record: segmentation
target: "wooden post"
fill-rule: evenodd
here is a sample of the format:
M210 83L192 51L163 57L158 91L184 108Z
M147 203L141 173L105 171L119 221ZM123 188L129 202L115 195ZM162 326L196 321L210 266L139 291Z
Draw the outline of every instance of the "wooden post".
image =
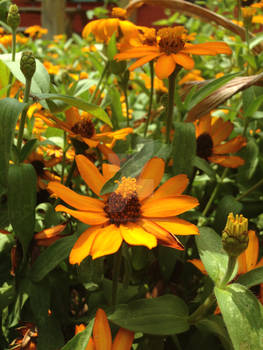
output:
M65 33L65 0L42 0L41 20L42 26L43 27L48 29L48 34L44 37L47 39L52 39L54 35L61 34Z

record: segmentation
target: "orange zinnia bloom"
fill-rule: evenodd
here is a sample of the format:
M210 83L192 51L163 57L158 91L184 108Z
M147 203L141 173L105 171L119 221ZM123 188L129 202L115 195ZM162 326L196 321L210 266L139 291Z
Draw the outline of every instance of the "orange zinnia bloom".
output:
M101 19L95 20L88 23L84 28L82 34L83 38L87 38L90 33L93 33L97 41L107 42L115 32L118 37L121 34L127 37L138 35L137 26L131 22L127 20L127 10L117 7L113 7L111 14L111 18Z
M244 160L238 156L227 155L227 153L234 153L238 151L246 145L246 139L242 136L238 136L224 143L223 143L229 136L233 130L234 126L230 121L225 121L221 118L213 117L209 114L204 116L195 122L196 131L197 147L197 155L202 158L210 162L216 163L224 167L232 168L236 168L244 164Z
M194 69L194 61L188 54L205 55L216 55L220 53L227 54L231 54L232 52L229 46L223 42L210 42L198 44L194 44L188 43L185 28L182 26L177 26L173 28L162 28L158 30L156 40L151 40L151 44L147 41L139 46L125 50L114 57L118 60L122 60L135 58L139 58L136 62L129 67L129 70L133 70L138 67L139 67L152 60L157 59L155 69L156 74L159 79L164 79L171 75L174 71L177 64L186 69Z
M41 38L43 34L44 35L48 33L48 29L40 27L39 25L35 25L33 26L27 27L24 32L30 36L32 38Z
M93 337L90 337L89 342L85 350L130 350L133 342L134 336L134 332L121 328L120 328L115 337L114 341L112 342L111 330L107 318L106 314L103 310L99 308L96 313L94 325L93 330ZM82 324L76 326L75 334L79 333L85 329L85 326Z
M182 194L188 184L187 176L182 174L171 178L154 191L160 183L164 173L165 163L163 159L155 157L147 162L138 178L122 177L116 190L109 194L101 196L100 192L105 183L119 170L118 166L104 163L102 167L103 175L99 172L95 165L83 155L79 155L75 158L81 176L96 195L102 198L101 200L81 195L74 192L58 182L49 182L48 189L65 202L78 210L70 209L63 205L58 205L55 211L62 211L91 226L79 237L71 251L69 259L72 264L79 263L90 254L93 259L115 253L120 247L123 241L131 245L143 245L151 249L159 243L171 247L182 250L182 246L174 235L186 235L199 234L196 226L184 220L175 217L197 206L198 202L196 198Z

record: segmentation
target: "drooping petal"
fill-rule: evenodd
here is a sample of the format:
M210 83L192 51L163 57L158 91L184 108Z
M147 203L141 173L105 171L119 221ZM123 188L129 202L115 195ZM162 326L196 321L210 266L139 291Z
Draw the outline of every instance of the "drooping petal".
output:
M186 54L179 52L180 53L172 54L173 60L174 58L175 63L180 65L186 69L190 70L194 68L194 61L191 57Z
M111 178L119 171L120 167L116 165L112 164L103 163L102 168L103 175L105 180L107 181Z
M102 144L99 144L98 147L99 151L100 150L110 163L115 164L115 166L120 166L120 162L119 158L115 152L110 148Z
M134 332L121 328L120 328L116 335L112 346L112 350L130 350L133 342L134 336Z
M247 249L245 250L247 269L247 271L249 271L255 268L258 258L259 248L259 244L257 236L254 230L249 230L248 234L249 238L249 241Z
M204 274L207 274L207 272L201 260L197 259L191 259L193 260L189 260L187 261L191 263Z
M166 230L175 235L194 235L199 234L199 232L197 226L185 220L178 218L173 218L153 219L155 218L151 219L151 220Z
M98 212L102 212L103 211L104 203L101 201L97 199L86 196L81 195L73 191L67 187L58 182L49 182L47 189L54 193L57 197L61 198L64 202L77 209L84 211Z
M144 45L146 46L135 47L124 51L115 55L114 58L114 59L121 60L141 57L155 53L160 53L159 49L153 46L148 46Z
M90 225L97 225L105 223L109 220L106 216L105 212L101 210L101 212L89 212L77 210L72 210L62 205L58 205L55 209L57 211L62 211L67 213L84 223Z
M99 308L96 313L94 325L93 330L93 338L95 345L96 350L111 350L112 348L112 340L110 327L107 318L106 314L103 310Z
M133 23L127 20L123 20L119 21L119 24L121 31L125 38L132 37L130 36L138 35L138 33L137 26Z
M214 147L213 148L213 153L216 154L237 153L235 152L237 152L243 147L246 145L246 138L240 135L223 144L220 144Z
M236 156L218 155L214 155L208 158L209 161L220 165L225 167L232 168L236 168L240 166L244 165L245 161L240 157Z
M211 118L210 114L206 114L208 115L203 116L198 122L196 126L196 137L200 136L201 134L206 133L211 134Z
M152 194L152 193L159 184L163 176L165 164L164 160L160 158L155 157L151 159L145 164L145 165L137 181L137 191L138 197L141 201L147 197Z
M67 224L59 224L61 225L57 225L50 228L45 229L39 232L34 235L34 239L38 240L39 239L48 239L56 236L60 234L65 229L66 225Z
M223 54L231 54L232 52L231 48L225 43L223 42L207 42L205 43L197 44L193 44L187 43L182 51L182 52L200 55L215 55L220 53Z
M117 18L108 18L104 23L104 31L107 38L109 38L117 31L119 24L119 19Z
M88 344L85 350L96 350L94 342L92 337L90 337Z
M78 109L76 107L72 107L67 110L66 110L65 114L66 116L66 120L70 127L71 127L75 126L73 125L80 121L80 115Z
M96 148L98 145L99 143L100 142L89 138L84 137L80 137L80 139L84 141L90 148Z
M89 187L91 188L93 192L99 196L100 194L101 189L105 183L105 180L95 165L87 158L83 155L77 155L75 158L81 176Z
M193 197L185 195L181 195L173 197L167 198L162 198L154 201L150 201L143 204L141 208L143 217L149 217L153 218L158 217L166 217L175 216L187 211L197 206L199 203L197 199Z
M151 249L157 245L157 241L155 236L152 235L147 232L141 227L138 225L130 223L131 224L125 225L120 225L120 231L123 238L126 242L127 243L131 245L141 245L145 246L150 249Z
M215 146L219 144L221 142L228 138L232 131L234 127L234 126L230 121L221 123L219 122L223 119L219 118L220 121L216 121L212 126L211 137L212 135L213 145Z
M117 226L113 225L109 225L104 227L96 238L92 246L91 251L92 258L94 259L107 255L112 254L118 251L120 247L123 240L121 235L120 230Z
M161 55L159 54L161 53L150 53L152 54L148 54L148 55L143 57L139 59L129 67L129 70L132 71L137 68L143 65L148 62L152 61L155 58Z
M163 55L159 57L156 63L155 68L155 72L157 76L160 79L164 79L169 77L173 72L176 66L176 64L172 56L170 55L163 54Z
M72 264L80 264L83 259L87 257L90 253L91 247L95 238L100 232L103 228L100 226L94 226L96 227L91 227L84 231L77 240L74 245L70 253L69 258L69 262Z

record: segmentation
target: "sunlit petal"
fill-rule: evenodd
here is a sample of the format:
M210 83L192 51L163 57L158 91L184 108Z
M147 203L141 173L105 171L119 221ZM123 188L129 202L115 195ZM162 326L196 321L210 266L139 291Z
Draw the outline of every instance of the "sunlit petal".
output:
M59 206L56 206L55 210L61 212L59 211L65 212L69 214L82 222L86 224L93 225L97 225L102 224L108 221L108 219L104 211L98 212L89 212L77 210L72 210L62 205L57 205Z
M135 224L130 223L130 224L123 226L125 225L120 225L120 231L123 238L128 244L133 245L141 245L145 246L150 249L151 249L157 245L157 241L155 236L152 235L147 232L141 227Z
M112 346L112 350L130 350L133 342L134 336L134 332L121 328L120 328L116 335Z
M106 313L102 309L98 309L96 313L96 315L93 330L93 338L96 350L111 350L112 348L112 341L111 332L108 320L107 319Z

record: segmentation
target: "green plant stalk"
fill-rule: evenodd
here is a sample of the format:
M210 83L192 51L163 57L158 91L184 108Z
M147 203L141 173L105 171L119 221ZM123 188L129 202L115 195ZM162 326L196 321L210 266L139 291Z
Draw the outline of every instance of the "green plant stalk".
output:
M122 254L122 244L121 246L114 256L113 268L112 283L112 306L114 310L116 305L117 300L118 284L119 277L121 264Z
M236 263L237 259L237 257L235 256L228 256L228 263L227 270L225 274L225 275L222 280L219 284L220 289L221 288L225 288L231 277L235 268Z
M149 106L148 111L147 118L144 131L144 137L146 137L148 129L149 123L150 123L152 107L153 98L154 84L154 72L153 61L150 61L149 63L150 69L151 87L150 91Z
M223 181L223 180L227 174L228 170L226 167L221 177L219 182L217 184L213 191L207 204L202 213L203 216L206 216L215 197Z
M97 93L98 92L104 78L108 70L109 66L109 62L107 62L102 72L101 76L97 85L91 97L89 102L92 103L93 103Z
M126 113L127 115L127 127L129 127L129 105L127 92L127 88L125 88L127 87L123 88L123 90L125 98Z
M256 184L251 187L246 191L237 197L236 200L238 201L245 197L246 196L250 193L254 191L256 189L262 185L263 185L263 179L261 179L261 180L256 183Z
M22 145L24 130L26 118L28 108L25 108L22 113L21 116L20 124L19 128L17 145L18 153L20 153ZM31 83L32 79L26 79L25 89L23 102L28 104L31 85Z
M170 142L170 134L172 127L173 118L174 104L174 100L175 88L176 76L178 71L176 68L173 73L169 76L168 81L169 79L168 94L168 103L167 110L166 129L166 143L169 144Z
M215 304L216 300L214 293L211 293L206 299L203 304L202 304L189 316L188 321L191 324L193 324L197 322L203 318L207 313L211 307Z
M61 184L63 184L64 178L65 165L66 161L67 144L66 139L66 133L64 130L63 141L63 154L62 163L61 180Z
M16 30L12 29L12 62L15 62L16 48ZM9 97L10 96L12 80L13 80L13 75L11 71L10 70L8 85L10 85L7 92L7 97Z

